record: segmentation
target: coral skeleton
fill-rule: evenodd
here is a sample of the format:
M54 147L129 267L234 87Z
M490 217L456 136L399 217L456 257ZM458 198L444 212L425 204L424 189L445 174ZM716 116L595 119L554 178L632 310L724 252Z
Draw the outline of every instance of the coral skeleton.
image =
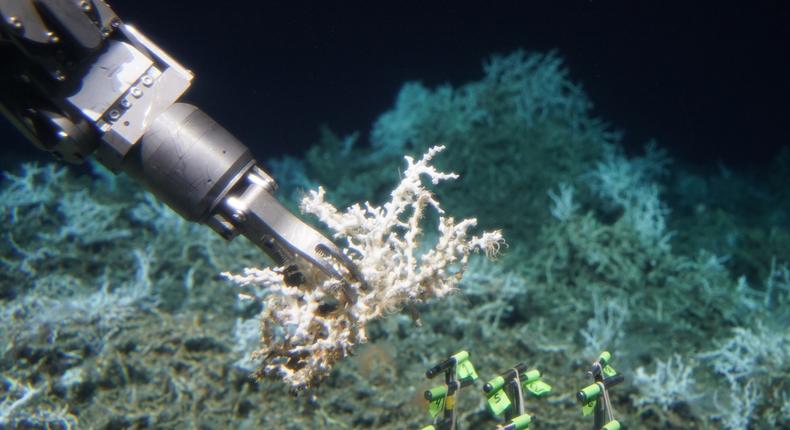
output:
M240 275L225 273L226 277L242 285L250 286L252 292L242 297L262 300L263 308L260 318L262 346L254 355L263 361L257 376L270 375L279 377L296 389L313 385L329 374L333 365L348 355L354 346L366 341L366 323L407 308L414 313L414 305L435 298L442 298L455 291L468 262L471 253L481 251L493 258L504 242L500 231L483 232L480 236L471 235L469 230L476 225L476 219L465 219L459 222L446 215L433 195L423 184L423 177L434 183L457 178L457 174L440 172L430 165L432 158L445 147L438 146L431 149L418 161L406 156L407 167L400 183L391 193L390 201L381 206L355 204L341 212L326 200L323 188L309 192L301 201L301 211L314 215L333 232L335 240L343 244L342 250L360 270L364 281L352 280L346 285L341 281L313 272L306 272L308 282L298 286L288 286L284 281L284 268L247 269ZM431 209L439 215L435 244L427 250L417 241L423 237L421 226L425 213Z

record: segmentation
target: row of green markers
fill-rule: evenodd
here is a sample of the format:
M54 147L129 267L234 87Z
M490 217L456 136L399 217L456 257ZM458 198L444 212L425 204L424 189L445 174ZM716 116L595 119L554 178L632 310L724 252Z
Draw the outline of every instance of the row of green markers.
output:
M504 416L505 424L497 426L494 430L527 430L536 419L536 415L525 412L524 394L537 398L545 397L552 391L551 386L541 380L541 372L536 369L529 369L524 363L519 363L488 381L483 387L483 392L487 399L488 410L495 417ZM445 378L445 383L434 387L425 392L425 397L428 401L428 411L434 421L433 425L426 426L421 430L460 430L456 422L456 400L459 390L472 385L477 381L478 376L467 351L460 351L429 369L425 375L430 379L443 373ZM578 391L576 396L582 406L584 416L594 414L594 423L593 430L620 430L620 424L614 417L608 390L624 381L624 377L611 366L611 354L607 351L603 351L590 367L588 374L594 382Z

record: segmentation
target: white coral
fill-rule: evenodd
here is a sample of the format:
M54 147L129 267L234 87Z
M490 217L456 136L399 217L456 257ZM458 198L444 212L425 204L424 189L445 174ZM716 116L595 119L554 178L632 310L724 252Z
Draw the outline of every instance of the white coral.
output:
M601 297L597 294L592 294L592 301L594 313L592 318L588 320L586 328L579 331L585 342L585 354L591 356L603 350L615 347L621 339L624 332L623 327L629 316L628 303L622 299L608 299L605 303L601 303Z
M550 213L558 220L562 222L567 222L579 209L579 205L573 201L574 190L575 191L573 186L566 183L560 183L558 187L558 192L555 193L552 189L548 191L548 195L554 205L550 208Z
M607 202L623 209L623 220L633 228L645 245L654 246L661 252L669 252L672 232L667 231L667 218L669 211L659 198L659 188L655 180L667 173L666 167L670 162L665 151L658 149L655 143L651 142L646 147L644 156L628 159L618 147L606 146L603 161L599 162L588 176L592 191Z
M262 373L278 375L295 388L310 385L328 374L333 364L347 355L353 346L366 341L365 327L368 322L430 298L441 298L454 291L473 251L482 251L491 256L496 254L503 241L500 231L486 232L479 236L471 236L468 231L477 224L475 219L466 219L459 222L445 215L434 195L423 185L423 178L428 177L434 185L443 180L455 179L458 175L438 171L428 162L445 147L431 148L418 162L406 156L407 166L401 183L392 191L390 201L381 206L355 204L342 212L326 201L324 189L312 190L302 201L301 208L303 212L315 215L334 232L334 238L346 244L342 251L359 267L366 284L352 283L349 295L338 281L312 274L311 282L297 288L284 284L281 269L247 270L243 276L224 274L236 282L253 286L263 295L264 309L261 315L262 347L256 354L263 359ZM421 221L426 210L431 208L439 214L438 238L432 249L420 253L418 240L421 236Z
M725 428L734 430L746 429L765 392L769 390L765 379L782 375L790 359L790 331L785 332L766 327L759 319L753 328L737 327L733 329L733 336L720 344L717 350L699 354L699 357L709 362L714 371L725 379L728 384L729 400L722 403L716 393L714 393L714 405L717 411L714 417L721 421Z
M640 394L634 398L634 403L638 406L656 405L665 411L680 402L689 402L700 397L694 391L695 381L693 377L694 368L693 364L686 364L678 353L664 361L659 359L655 360L655 370L652 374L647 372L644 367L637 368L634 378L635 384Z

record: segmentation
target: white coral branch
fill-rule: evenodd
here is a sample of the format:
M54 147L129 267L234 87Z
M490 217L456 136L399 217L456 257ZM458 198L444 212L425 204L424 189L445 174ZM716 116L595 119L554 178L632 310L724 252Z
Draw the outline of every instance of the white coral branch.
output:
M476 224L476 219L467 219L457 222L446 216L435 196L423 185L423 177L434 183L457 178L457 174L440 172L429 163L445 147L439 146L430 149L419 161L406 157L407 166L401 182L390 194L390 200L382 206L356 204L341 212L325 200L325 191L321 188L310 192L301 202L301 211L317 216L334 234L334 238L344 243L343 251L360 270L366 284L356 283L351 286L356 299L347 303L337 280L320 278L300 288L285 286L281 273L269 270L247 269L243 275L225 275L239 284L259 286L267 292L261 317L263 347L256 354L263 359L262 373L278 375L294 387L310 385L328 374L333 364L347 355L354 346L366 341L365 324L370 321L398 311L415 303L434 298L441 298L454 291L467 264L470 253L480 251L492 258L498 253L503 241L500 231L486 232L474 237L469 232ZM420 253L421 224L426 210L432 210L440 215L437 228L438 239L432 249Z

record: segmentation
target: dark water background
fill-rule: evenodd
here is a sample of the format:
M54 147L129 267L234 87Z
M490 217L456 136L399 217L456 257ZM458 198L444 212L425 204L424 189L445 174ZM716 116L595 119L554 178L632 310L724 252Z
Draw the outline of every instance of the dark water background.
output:
M480 78L480 59L521 48L530 51L557 50L569 66L573 81L581 82L596 106L596 115L627 131L625 144L639 149L646 140L654 137L677 157L700 164L722 160L733 167L768 161L790 138L787 125L790 65L790 5L782 0L749 2L615 2L591 1L529 2L329 2L285 1L202 4L184 0L121 0L111 3L121 17L137 27L197 74L188 98L217 119L263 158L286 153L296 156L318 140L318 125L326 123L343 135L359 129L363 134L381 112L390 106L403 81L419 80L430 86L442 83L458 84ZM36 156L4 122L5 151Z

